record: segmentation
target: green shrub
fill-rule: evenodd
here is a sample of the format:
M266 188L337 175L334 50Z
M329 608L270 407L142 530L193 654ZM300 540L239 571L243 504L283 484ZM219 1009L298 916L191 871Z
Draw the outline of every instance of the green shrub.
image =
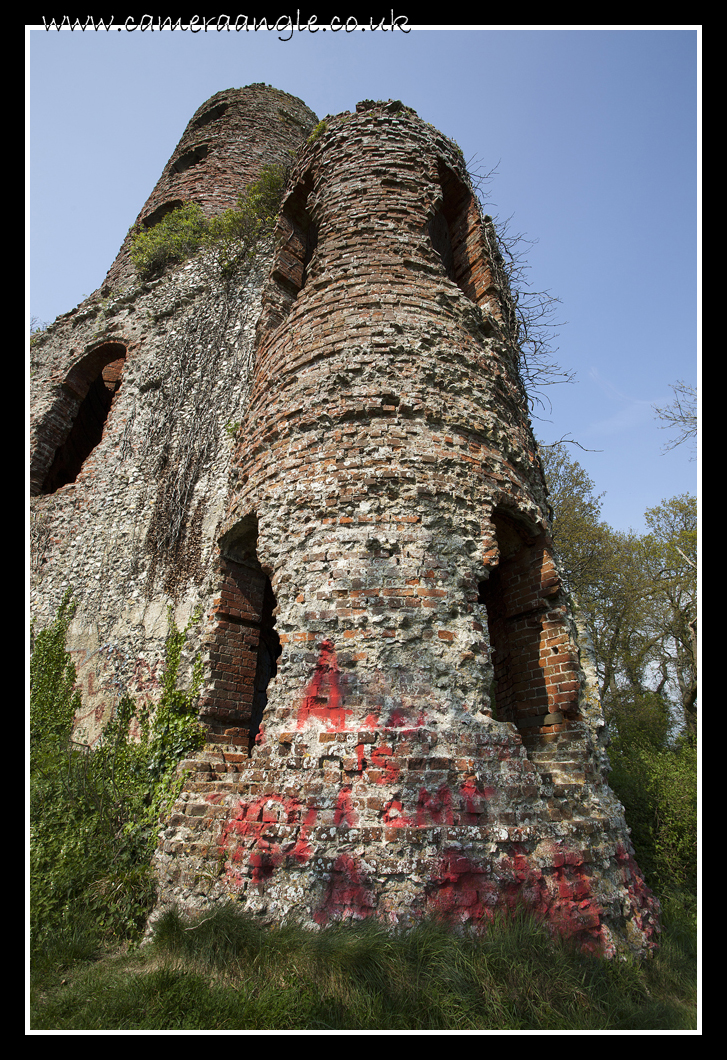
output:
M148 229L139 229L134 232L130 254L132 262L141 277L148 278L159 272L168 265L178 263L194 255L204 243L207 226L207 221L201 208L196 203L188 202L166 214L156 225Z
M205 244L207 248L212 250L223 276L230 274L254 252L261 241L272 233L277 218L286 178L284 169L280 166L265 166L258 181L254 182L238 200L236 208L230 209L211 219L207 230Z
M188 202L171 211L158 223L148 230L138 228L133 235L131 259L141 278L148 278L157 274L169 265L184 261L203 249L211 252L223 277L231 274L253 254L262 240L271 234L276 220L286 180L286 172L282 166L265 166L258 181L252 183L238 199L237 206L208 220L196 203Z
M181 784L177 764L205 740L193 706L201 683L201 660L194 662L190 689L177 689L182 651L190 625L180 632L173 621L170 607L161 699L155 708L139 707L129 695L122 696L97 745L93 749L72 740L73 718L82 701L75 687L76 671L64 645L74 606L67 594L53 623L34 638L31 657L30 894L31 945L37 953L74 933L80 915L95 928L97 942L136 938L143 927L155 895L150 865L160 819ZM134 740L129 732L134 718L140 723L140 737Z
M310 144L314 143L317 139L327 131L327 124L325 120L321 120L315 127L307 139L307 143Z
M688 742L658 748L649 739L635 737L627 743L617 739L609 752L612 765L610 783L623 804L636 854L636 859L652 889L663 899L678 897L688 908L693 908L696 895L697 871L697 773L696 748Z

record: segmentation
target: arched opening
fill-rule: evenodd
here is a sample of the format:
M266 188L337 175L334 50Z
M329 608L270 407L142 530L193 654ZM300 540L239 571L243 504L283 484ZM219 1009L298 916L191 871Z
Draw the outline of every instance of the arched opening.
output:
M75 482L89 457L101 441L114 399L120 389L126 353L125 347L119 343L107 343L79 362L67 376L58 399L43 424L41 444L36 447L35 468L31 468L31 485L34 481L37 487L30 492L50 494L67 484ZM47 462L39 485L38 479L45 457Z
M264 290L263 306L258 325L258 333L271 332L286 320L299 294L305 286L318 244L318 227L313 219L311 211L311 197L313 190L312 174L308 172L287 197L283 203L276 232L278 248L270 279Z
M276 675L281 646L275 627L274 613L276 602L270 579L263 570L257 556L257 519L252 515L238 523L220 541L219 592L214 602L214 625L210 636L209 677L199 711L214 731L238 730L237 735L248 737L248 753L252 753L267 703L268 684Z
M554 569L546 535L532 529L513 513L496 509L491 518L499 556L498 564L491 568L489 578L479 584L479 602L485 605L495 678L494 689L497 719L515 724L527 748L534 750L566 728L565 710L577 711L577 681L564 614L558 603L560 581Z
M456 173L440 161L438 165L439 182L442 192L442 201L429 223L429 232L433 247L439 255L448 278L458 285L468 298L475 300L471 279L473 248L467 243L472 220L470 216L473 198L470 190Z
M173 173L180 174L205 160L209 151L209 144L200 144L189 150L179 157L176 161L171 164L170 168Z
M142 224L145 229L151 229L161 222L167 215L180 208L184 205L182 199L175 199L162 204L151 213L142 219Z
M309 172L287 198L282 208L280 224L284 231L285 240L277 259L274 274L277 281L288 288L293 298L304 288L308 275L308 268L317 246L318 238L318 230L312 219L309 206L309 199L313 189L312 177Z
M501 315L490 255L500 256L497 241L491 221L483 221L477 202L471 190L457 173L440 160L438 164L438 174L442 195L441 203L429 222L429 235L433 247L440 257L447 277L458 286L465 296L480 306L491 308L497 317Z
M201 128L207 125L223 116L230 104L226 102L217 104L201 115L193 124L192 128L197 129Z

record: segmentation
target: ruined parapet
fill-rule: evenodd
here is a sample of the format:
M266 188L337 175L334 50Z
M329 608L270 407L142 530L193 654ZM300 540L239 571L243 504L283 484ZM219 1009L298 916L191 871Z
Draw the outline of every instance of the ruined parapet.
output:
M270 923L293 915L313 928L341 918L374 916L400 926L434 913L485 927L497 911L524 903L553 926L597 953L646 952L654 945L657 907L634 863L622 809L608 787L598 716L587 682L577 632L553 557L546 486L527 412L513 308L491 222L482 215L457 146L398 102L364 102L354 112L328 117L300 139L273 239L232 294L195 260L142 290L161 331L143 325L124 362L140 365L134 406L125 406L126 367L101 444L76 480L35 502L49 517L42 605L56 601L63 581L78 580L104 632L117 630L84 567L92 532L114 558L128 601L145 594L153 573L158 609L173 587L188 610L202 602L206 679L198 708L210 731L206 749L188 762L183 792L163 828L156 860L160 911L173 901L190 911L231 897ZM192 474L167 454L196 452L197 407L216 425L215 442L203 450L174 551L143 561L137 582L129 571L166 522L170 485ZM186 449L151 426L163 407L141 396L165 388L167 351L175 348L191 382L178 417ZM166 172L147 207L156 211L176 180L209 163L197 150L195 118L172 161L191 157L190 165ZM56 394L68 390L71 370L98 347L87 343L56 372ZM134 649L154 657L154 640L139 603ZM116 386L117 350L109 348L103 387ZM145 512L128 541L123 533L131 509ZM215 97L197 113L222 122ZM54 352L68 341L69 318L56 333ZM128 489L111 488L129 459ZM86 529L67 529L78 510L88 518ZM204 320L225 320L211 343ZM273 136L272 161L288 142ZM123 346L125 315L113 335ZM168 342L177 330L193 340Z
M240 193L257 179L266 166L290 167L301 142L316 125L316 116L299 99L265 84L253 84L240 89L230 89L217 93L196 111L174 151L163 173L132 226L102 286L105 291L117 289L134 279L130 253L134 232L147 231L174 209L188 202L196 203L208 218L235 207Z

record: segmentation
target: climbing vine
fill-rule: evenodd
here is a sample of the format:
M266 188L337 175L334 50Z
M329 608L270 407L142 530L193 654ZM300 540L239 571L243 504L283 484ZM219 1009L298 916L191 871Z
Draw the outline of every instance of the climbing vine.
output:
M194 313L186 313L167 341L159 359L165 371L156 392L141 453L141 464L146 465L145 486L138 504L145 506L147 489L153 489L152 511L143 548L151 558L146 586L147 596L152 594L157 573L163 569L164 590L174 597L180 584L200 574L202 521L209 496L197 490L198 483L213 470L224 436L224 423L230 419L230 393L240 392L239 379L250 379L252 369L254 304L249 297L240 297L215 288L203 295ZM243 388L239 403L244 404L247 391Z
M208 497L196 487L215 467L220 448L229 434L224 427L232 413L240 421L251 379L254 335L253 327L259 308L253 292L260 287L267 267L271 236L277 217L287 174L281 166L266 167L259 178L240 198L237 206L206 222L199 248L205 250L197 257L197 276L202 282L194 312L182 313L171 327L158 359L157 387L140 457L148 469L144 479L156 489L144 549L152 557L146 585L147 596L152 594L157 575L163 567L164 590L174 598L181 584L201 573L202 528ZM237 392L240 408L230 408L230 395ZM146 489L139 502L146 505ZM177 210L155 227L160 228ZM239 385L241 380L248 380L247 387Z

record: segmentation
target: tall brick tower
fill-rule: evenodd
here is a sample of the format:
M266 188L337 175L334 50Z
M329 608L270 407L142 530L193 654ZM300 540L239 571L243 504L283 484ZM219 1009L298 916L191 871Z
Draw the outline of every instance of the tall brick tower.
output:
M482 216L458 148L399 102L363 103L318 125L299 101L259 86L213 97L194 118L141 216L154 219L177 199L193 196L212 213L290 146L269 120L275 107L288 107L286 126L306 133L292 166L273 247L264 249L241 285L193 294L205 271L193 261L144 293L161 329L139 340L151 358L135 375L140 395L165 386L155 350L187 363L198 403L221 421L229 411L225 444L209 445L201 455L175 548L164 553L160 513L168 514L178 495L163 486L162 434L137 442L139 491L149 487L149 468L160 467L155 502L133 510L146 512L147 567L138 577L162 581L135 613L137 637L153 688L153 651L165 592L206 610L201 645L207 660L199 715L207 722L210 741L202 754L187 763L185 788L169 820L163 825L156 865L160 908L174 901L188 909L231 898L271 922L291 914L314 926L340 918L376 916L396 925L434 913L485 925L496 911L521 902L587 948L608 954L653 946L657 908L633 859L622 808L608 787L603 718L548 538L549 506L526 403L511 302L491 221ZM254 161L241 166L235 143L249 143L252 121L264 126ZM213 307L227 321L210 356L208 321ZM224 384L232 386L228 409L208 374L224 365ZM55 562L68 580L76 568L46 545L46 564ZM124 246L109 276L129 277L128 251ZM219 107L238 108L228 127Z

